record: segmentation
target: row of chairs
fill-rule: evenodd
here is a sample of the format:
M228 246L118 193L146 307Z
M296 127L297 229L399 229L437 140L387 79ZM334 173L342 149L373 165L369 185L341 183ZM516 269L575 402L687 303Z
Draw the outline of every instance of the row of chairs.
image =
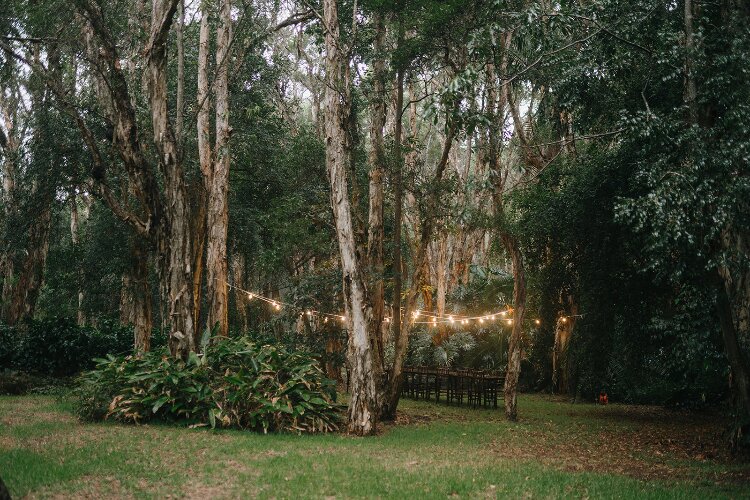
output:
M482 406L490 406L497 409L498 399L502 398L504 378L499 372L476 370L462 370L443 368L415 367L405 367L403 372L404 376L401 392L403 396L414 399L433 400L439 403L442 399L449 404L461 405L465 403L475 408Z

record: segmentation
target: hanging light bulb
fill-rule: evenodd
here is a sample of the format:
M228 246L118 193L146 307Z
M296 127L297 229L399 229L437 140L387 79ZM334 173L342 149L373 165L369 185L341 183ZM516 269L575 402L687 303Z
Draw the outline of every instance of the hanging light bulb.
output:
M508 325L512 325L513 321L513 320L509 318L509 319L506 320L506 322Z
M414 318L418 318L420 314L420 310L417 309L414 313Z
M312 311L308 310L307 312L306 310L306 314L309 316L312 316Z
M566 317L562 317L561 320L562 323L566 323L567 322L567 318Z
M484 318L479 318L479 322L481 323L484 323Z
M450 322L450 323L454 323L455 320L454 319L452 315L449 315L448 318Z
M537 326L539 326L541 323L540 319L535 319L534 321Z
M501 311L501 315L504 316L508 315L507 314L507 311L503 310L505 311Z
M254 294L250 292L248 292L248 299L251 300L254 298Z
M324 319L324 323L327 323L328 321L328 317L325 317Z

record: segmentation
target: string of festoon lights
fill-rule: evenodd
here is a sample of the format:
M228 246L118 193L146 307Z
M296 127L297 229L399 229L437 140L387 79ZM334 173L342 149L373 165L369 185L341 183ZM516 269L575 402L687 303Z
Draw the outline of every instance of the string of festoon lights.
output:
M480 315L470 316L451 313L440 315L417 309L412 314L413 324L424 324L433 326L444 325L450 325L489 324L496 322L512 325L514 321L512 317L513 309L507 305L501 310ZM321 318L325 324L334 319L345 323L346 319L345 314L324 312L313 308L301 308L291 303L268 297L253 291L246 290L230 283L225 282L227 286L243 294L250 300L258 300L269 305L273 311L279 312L284 308L298 312L300 316L315 317ZM533 323L537 326L541 325L541 319L534 319ZM387 323L393 321L391 317L386 316L383 320ZM559 319L564 323L568 321L568 317L564 316Z

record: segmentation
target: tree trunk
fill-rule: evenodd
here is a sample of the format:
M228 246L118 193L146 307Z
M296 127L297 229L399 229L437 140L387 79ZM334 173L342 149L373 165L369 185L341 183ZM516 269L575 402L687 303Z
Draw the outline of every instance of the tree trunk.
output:
M350 397L348 412L348 431L357 435L368 435L375 432L378 414L376 378L376 367L373 362L373 336L369 330L372 312L367 303L367 294L360 263L357 256L352 217L347 181L348 162L350 158L346 126L348 118L349 92L343 77L344 66L349 63L340 49L338 10L336 0L323 0L323 13L325 29L326 67L325 115L324 126L326 150L326 164L329 176L331 190L330 194L340 255L347 326L349 331Z
M385 154L383 134L386 118L385 63L385 27L382 15L377 13L375 20L375 28L376 32L374 45L375 59L373 63L374 91L371 107L371 139L369 189L369 227L367 257L372 283L371 301L372 305L372 321L371 330L376 333L378 344L378 354L383 352L383 339L382 330L384 315L384 255L383 251L384 229L384 189L383 180L385 173ZM382 355L378 361L382 371Z
M517 238L505 232L501 237L502 242L512 261L514 282L513 303L513 320L512 331L509 339L508 360L506 371L504 391L505 408L507 420L517 421L517 385L520 374L522 328L525 314L526 298L526 281L522 255Z
M236 308L241 327L242 334L249 332L249 325L247 309L248 298L246 293L236 287L244 287L246 280L246 264L245 255L235 249L232 254L232 278L235 285L235 303Z
M78 255L76 251L78 249L79 239L79 215L75 188L72 188L70 196L70 211L71 209L70 222L71 240L74 250L74 254ZM76 273L77 279L77 323L80 327L85 324L86 320L83 308L84 294L82 286L83 282L83 272L79 265L77 265Z
M167 91L167 30L162 29L164 23L171 24L178 0L165 1L155 0L152 9L152 27L147 74L154 142L158 153L159 165L164 177L164 191L166 203L165 222L157 237L160 260L160 273L164 295L167 299L170 329L169 343L171 352L177 357L186 359L189 353L195 350L195 326L193 320L193 251L191 225L191 212L181 160L172 128L169 122Z
M717 298L716 306L721 328L725 351L731 370L732 391L736 399L740 426L734 430L732 443L735 447L744 427L750 425L750 367L746 354L739 340L750 338L750 270L742 262L749 253L747 235L740 235L731 228L723 232L721 241L723 250L732 257L729 264L719 267L717 275L710 280L715 283Z
M435 265L437 276L436 298L437 306L437 316L442 319L445 315L447 290L448 256L448 234L442 234L438 242L438 252L437 261ZM440 345L447 337L448 332L446 323L441 322L438 327L437 334L435 338L435 344Z
M183 144L184 119L184 39L183 34L185 18L185 9L184 0L179 0L178 7L178 20L176 26L177 64L177 80L176 103L175 134L179 145Z
M136 352L148 352L151 348L150 342L153 325L152 300L148 269L148 248L143 239L134 236L131 240L128 267L127 271L123 274L120 307L120 321L124 324L132 325L134 329L134 347Z
M215 92L216 98L216 142L214 151L216 155L208 196L207 225L208 231L206 265L208 289L209 293L207 326L212 329L218 324L218 336L228 337L228 276L227 253L229 173L230 162L229 141L231 130L229 123L229 105L228 68L230 61L231 21L231 0L220 0L219 25L217 29L216 74Z
M409 321L402 313L402 261L401 248L402 244L403 204L403 164L402 141L403 132L402 121L402 115L404 88L404 68L398 68L396 78L396 91L394 125L394 146L395 152L393 180L394 190L394 212L393 257L392 271L393 275L393 328L392 333L396 350L394 364L389 374L387 382L382 389L380 413L381 418L389 420L395 420L398 398L393 396L393 387L397 386L400 392L402 373L402 361L398 358L403 358L406 351L403 347L406 336L403 331L405 326L401 321ZM403 23L399 21L399 46L403 40Z

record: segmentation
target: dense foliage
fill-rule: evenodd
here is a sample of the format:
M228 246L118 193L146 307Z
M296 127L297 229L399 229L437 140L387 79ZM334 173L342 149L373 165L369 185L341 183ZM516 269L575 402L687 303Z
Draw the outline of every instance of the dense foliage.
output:
M0 325L0 364L3 368L19 370L35 374L62 377L73 376L94 366L94 358L102 357L108 354L119 355L132 352L133 338L132 328L120 325L117 321L105 320L99 321L96 326L78 326L74 320L67 318L49 317L14 326ZM158 331L154 333L154 345L164 344L164 340Z
M337 429L340 419L340 407L335 401L335 385L324 376L317 362L309 355L270 345L261 345L243 337L207 345L201 355L192 354L187 362L176 360L161 350L134 356L111 356L98 360L95 369L82 375L76 393L76 413L84 420L110 419L131 423L155 421L170 422L193 426L229 427L259 431L326 432Z

